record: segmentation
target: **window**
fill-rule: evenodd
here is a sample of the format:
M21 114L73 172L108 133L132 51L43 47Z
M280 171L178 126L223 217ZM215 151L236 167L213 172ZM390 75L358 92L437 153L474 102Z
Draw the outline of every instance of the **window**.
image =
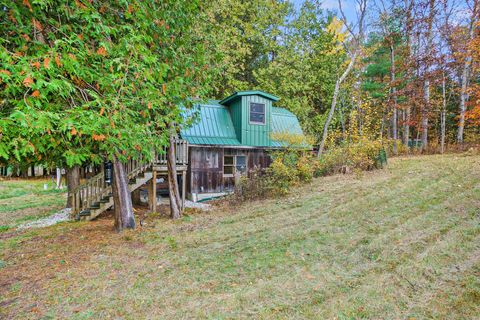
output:
M229 156L225 155L224 158L224 176L233 176L234 174L234 156Z
M232 177L237 173L243 174L246 173L247 169L246 156L242 155L235 156L231 155L225 155L224 158L224 171L223 173L225 177Z
M235 167L237 172L244 173L246 172L246 156L236 156L236 165Z
M250 123L257 124L265 124L265 104L251 102L250 105Z

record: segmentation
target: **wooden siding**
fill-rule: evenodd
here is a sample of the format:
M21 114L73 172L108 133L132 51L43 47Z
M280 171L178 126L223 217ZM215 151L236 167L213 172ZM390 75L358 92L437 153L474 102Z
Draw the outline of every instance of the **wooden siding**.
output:
M264 169L270 165L270 157L265 149L248 149L232 148L210 147L203 147L191 146L189 154L189 166L187 174L187 187L188 193L219 193L233 190L235 177L223 177L223 161L224 155L242 155L246 156L247 172L251 173L254 169Z

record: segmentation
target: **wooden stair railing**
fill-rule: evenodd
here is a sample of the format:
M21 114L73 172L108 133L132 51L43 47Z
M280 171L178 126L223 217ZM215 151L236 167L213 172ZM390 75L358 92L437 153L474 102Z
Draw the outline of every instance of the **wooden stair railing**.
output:
M91 217L96 216L100 213L113 205L112 196L112 186L105 183L105 178L103 170L102 172L90 178L82 184L76 187L70 194L72 206L71 213L72 218L78 220L84 217ZM152 165L158 164L163 166L167 164L167 146L162 152L153 156L153 161L146 161L141 157L138 159L130 159L124 166L129 185L134 184L136 179L152 167ZM188 166L188 142L184 140L176 139L175 146L176 164L180 166ZM92 215L92 211L95 211L95 215Z
M90 215L91 210L100 209L101 203L108 203L112 194L112 186L106 184L104 172L102 172L90 178L82 184L76 187L70 194L72 206L71 211L71 217L78 220L82 217ZM141 157L140 159L130 159L124 166L129 182L149 169L153 162L149 162L143 161Z

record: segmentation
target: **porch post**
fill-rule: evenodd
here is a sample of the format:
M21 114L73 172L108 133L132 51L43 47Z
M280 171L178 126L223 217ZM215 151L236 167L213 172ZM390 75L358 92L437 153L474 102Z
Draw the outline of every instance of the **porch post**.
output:
M156 170L153 170L152 183L152 211L155 212L157 211L157 172Z
M183 170L182 173L182 210L186 209L185 208L185 204L186 190L186 170Z

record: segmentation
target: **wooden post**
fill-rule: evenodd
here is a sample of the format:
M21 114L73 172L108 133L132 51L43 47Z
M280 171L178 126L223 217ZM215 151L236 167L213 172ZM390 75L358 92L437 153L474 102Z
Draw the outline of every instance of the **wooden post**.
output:
M157 211L157 182L157 171L155 170L153 170L152 183L152 211L155 212Z
M184 169L182 172L182 212L185 208L185 204L186 190L186 172Z
M148 197L149 210L152 211L153 209L153 203L152 199L153 195L152 196L153 190L153 177L152 179L148 181L147 187ZM153 176L153 173L152 174Z
M141 205L141 197L140 188L135 189L137 190L132 191L132 203L135 205Z

